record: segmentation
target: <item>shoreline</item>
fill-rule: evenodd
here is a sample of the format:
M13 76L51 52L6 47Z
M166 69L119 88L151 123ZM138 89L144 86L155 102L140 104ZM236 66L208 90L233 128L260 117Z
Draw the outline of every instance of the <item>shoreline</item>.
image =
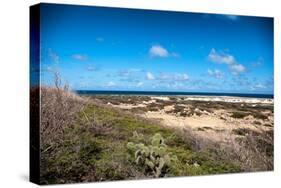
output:
M224 96L188 96L184 98L186 99L185 100L203 101L210 102L221 102L238 103L251 103L256 104L254 103L267 104L272 104L274 103L274 99L272 98L265 98L247 97L242 97Z
M73 91L79 95L100 96L145 96L152 97L156 96L165 97L230 97L247 98L268 99L274 99L274 95L272 94L258 93L260 94L246 93L215 93L209 92L211 93L205 92L174 92L166 91L168 92L152 91L113 91L93 90L75 90Z
M165 95L117 95L110 95L108 94L100 95L84 94L80 94L78 95L84 96L95 97L99 96L106 97L122 97L126 98L135 97L148 97L152 100L161 100L168 101L172 99L170 98L176 98L177 100L190 101L194 101L213 102L218 102L235 103L260 104L264 104L273 105L274 103L274 99L272 98L261 98L253 97L223 96L212 96L192 95Z

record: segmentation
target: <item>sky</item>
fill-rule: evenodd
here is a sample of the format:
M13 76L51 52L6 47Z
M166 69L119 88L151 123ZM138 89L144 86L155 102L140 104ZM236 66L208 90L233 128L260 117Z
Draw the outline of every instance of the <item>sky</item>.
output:
M54 72L59 72L63 83L67 82L73 90L118 90L141 91L171 91L256 93L273 94L273 18L212 14L145 10L63 5L43 4L41 8L40 43L41 84L53 86L54 80Z

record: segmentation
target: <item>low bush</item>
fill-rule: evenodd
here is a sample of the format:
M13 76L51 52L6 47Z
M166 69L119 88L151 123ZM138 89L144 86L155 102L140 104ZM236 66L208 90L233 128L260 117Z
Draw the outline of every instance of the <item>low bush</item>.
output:
M153 136L151 140L151 144L147 146L142 143L140 143L136 144L132 142L128 142L127 147L129 151L129 152L134 159L134 163L140 166L145 168L145 172L149 175L151 175L154 177L161 177L165 176L173 162L177 162L177 157L167 152L167 147L162 136L158 133Z
M244 136L251 133L252 131L252 130L244 128L237 128L239 129L235 129L231 131L236 135Z
M232 112L232 113L231 117L235 118L242 119L250 114L248 113L239 111L236 111Z

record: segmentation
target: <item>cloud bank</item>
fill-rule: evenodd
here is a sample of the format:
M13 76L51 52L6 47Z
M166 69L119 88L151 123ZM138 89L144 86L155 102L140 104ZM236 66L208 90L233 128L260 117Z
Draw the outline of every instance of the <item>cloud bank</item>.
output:
M213 47L210 52L208 56L208 60L214 63L220 64L224 64L227 65L230 71L233 75L238 75L244 73L246 71L246 67L243 65L238 63L233 55L227 53L223 51L216 51Z

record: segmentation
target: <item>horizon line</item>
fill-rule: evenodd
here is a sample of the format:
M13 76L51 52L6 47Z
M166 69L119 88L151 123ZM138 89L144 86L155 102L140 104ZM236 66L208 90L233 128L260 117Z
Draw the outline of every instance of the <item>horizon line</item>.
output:
M256 93L238 92L217 92L211 91L213 92L201 91L170 91L152 90L106 90L88 89L75 89L72 91L89 91L106 92L149 92L162 93L160 92L167 93L194 93L211 94L235 94L258 95L270 95L274 96L274 93Z

